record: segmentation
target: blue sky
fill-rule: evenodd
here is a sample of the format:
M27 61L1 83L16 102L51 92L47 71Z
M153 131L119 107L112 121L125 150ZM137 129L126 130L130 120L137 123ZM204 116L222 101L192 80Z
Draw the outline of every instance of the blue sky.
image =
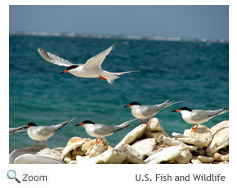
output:
M198 39L205 38L213 40L219 39L229 40L229 8L227 5L219 6L212 5L208 6L196 5L185 6L181 5L165 6L160 5L146 6L124 6L120 5L114 6L54 6L37 6L10 5L10 31L29 32L47 32L87 34L104 35L129 35L153 37L179 37L187 39Z

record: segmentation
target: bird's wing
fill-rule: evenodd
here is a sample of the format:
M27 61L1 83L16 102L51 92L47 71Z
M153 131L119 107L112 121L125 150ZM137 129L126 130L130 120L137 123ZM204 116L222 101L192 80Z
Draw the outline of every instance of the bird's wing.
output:
M27 129L27 127L25 126L20 126L22 127L10 128L9 129L9 135L13 134L14 133L23 131Z
M111 46L107 49L94 56L87 60L85 64L84 63L84 68L87 68L95 66L100 67L102 64L107 55L109 54L114 47L114 45Z
M55 131L54 127L48 126L39 126L39 128L38 126L36 130L38 135L43 136L47 136L54 132Z
M108 126L103 124L96 124L96 126L94 132L95 134L103 136L109 135L113 133L113 127L112 126Z
M213 111L209 110L192 110L192 115L191 119L194 121L199 121L212 117L213 113Z
M47 61L54 64L61 66L65 66L67 67L73 65L75 65L70 62L70 61L64 59L49 52L45 52L45 51L39 48L37 50L41 57Z

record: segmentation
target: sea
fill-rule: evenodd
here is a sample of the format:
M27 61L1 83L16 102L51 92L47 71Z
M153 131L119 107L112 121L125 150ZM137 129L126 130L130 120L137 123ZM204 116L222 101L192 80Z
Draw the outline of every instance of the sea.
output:
M183 121L180 113L170 112L183 106L193 109L219 109L225 107L229 110L229 41L193 40L120 36L94 36L65 34L49 35L51 34L10 33L9 39L9 127L16 127L25 125L30 122L40 125L54 125L75 118L74 120L56 132L46 143L49 148L65 147L69 139L73 137L91 138L82 127L73 126L83 121L87 120L108 125L115 125L134 118L129 108L122 108L131 102L138 102L143 105L152 105L161 103L169 99L181 102L162 110L156 115L166 132L170 135L174 132L183 133L184 129L189 129L193 126ZM132 71L139 71L123 75L115 81L115 85L111 85L99 78L80 78L67 73L59 75L65 68L50 63L41 58L37 51L39 47L74 63L84 63L91 57L106 49L114 43L115 49L107 56L102 65L103 69L113 72ZM9 136L9 151L35 145L36 141L29 138L26 132L20 132ZM106 138L111 146L115 146L130 131L140 124L139 119L130 127L117 132ZM210 128L221 121L229 119L229 112L215 117L204 124ZM44 145L42 140L39 145Z

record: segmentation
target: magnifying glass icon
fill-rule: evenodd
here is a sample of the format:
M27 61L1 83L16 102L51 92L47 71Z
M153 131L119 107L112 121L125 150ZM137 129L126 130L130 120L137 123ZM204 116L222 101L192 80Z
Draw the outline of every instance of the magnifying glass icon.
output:
M14 179L19 183L21 183L19 179L17 179L16 175L16 171L12 170L9 170L7 173L7 177L10 179Z

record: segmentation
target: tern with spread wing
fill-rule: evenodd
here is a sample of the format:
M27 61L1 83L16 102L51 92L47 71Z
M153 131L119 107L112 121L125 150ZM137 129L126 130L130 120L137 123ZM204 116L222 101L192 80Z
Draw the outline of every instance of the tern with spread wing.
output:
M198 125L202 124L202 123L206 122L212 118L218 115L228 112L229 111L225 109L227 108L224 108L216 110L192 110L186 107L182 107L179 109L171 111L174 112L180 112L184 121L190 124L193 124L192 128L192 132L195 132L198 127Z
M63 122L56 125L46 126L39 126L34 123L31 122L27 124L27 129L28 127L27 133L30 138L34 140L37 140L37 146L39 143L39 141L44 141L44 146L46 143L47 139L48 139L53 136L55 132L67 124L71 121L73 120L72 118L72 120L68 120Z
M174 101L169 102L169 100L168 100L163 103L154 105L141 105L141 104L137 102L133 102L123 107L125 108L130 107L132 115L138 119L141 119L141 125L143 121L145 119L147 119L146 124L148 123L149 119L150 118L154 116L161 110L174 104L179 103Z
M89 135L96 138L96 144L98 144L104 137L112 135L115 132L121 130L130 126L132 125L130 123L136 120L137 119L133 119L125 122L119 125L113 125L109 126L104 124L98 124L93 122L89 120L86 120L81 123L74 125L77 126L83 126L85 129L88 135Z
M100 78L106 81L111 84L113 84L115 79L119 78L119 75L134 72L136 71L116 72L110 72L103 70L101 66L107 55L111 52L114 47L114 44L107 49L96 55L87 60L85 64L74 64L69 61L55 55L49 52L45 52L44 50L38 48L38 52L42 58L49 62L60 66L63 66L68 67L65 70L60 73L61 74L68 72L78 77L93 78Z

